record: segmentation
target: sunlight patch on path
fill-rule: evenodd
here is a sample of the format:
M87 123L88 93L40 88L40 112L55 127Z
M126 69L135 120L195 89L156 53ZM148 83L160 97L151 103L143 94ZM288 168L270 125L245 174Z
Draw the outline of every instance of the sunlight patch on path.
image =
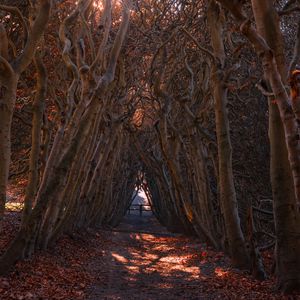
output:
M194 290L199 279L206 277L200 271L199 267L191 263L196 248L202 246L196 241L190 248L186 248L186 239L181 237L163 237L152 234L136 233L112 232L112 244L111 251L105 250L105 260L104 265L99 269L102 284L104 281L106 285L100 285L94 289L93 294L89 299L170 299L186 299L183 297L185 288L190 285ZM202 298L199 294L196 299L209 299L205 297ZM192 249L192 253L185 250ZM105 269L110 271L103 272Z

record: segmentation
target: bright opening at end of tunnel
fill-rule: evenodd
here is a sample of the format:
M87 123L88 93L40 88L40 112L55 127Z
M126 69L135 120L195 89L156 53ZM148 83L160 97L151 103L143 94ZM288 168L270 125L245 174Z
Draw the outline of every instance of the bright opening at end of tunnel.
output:
M131 204L128 210L128 214L131 214L143 216L147 216L152 215L152 213L151 206L149 202L146 194L143 188L136 188L133 194L133 196Z

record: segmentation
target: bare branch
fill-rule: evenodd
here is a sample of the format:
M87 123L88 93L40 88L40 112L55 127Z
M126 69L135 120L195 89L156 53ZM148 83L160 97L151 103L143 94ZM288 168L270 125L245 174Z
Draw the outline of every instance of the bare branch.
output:
M16 60L14 63L14 68L17 73L22 73L25 69L30 63L34 55L39 41L43 34L49 19L51 6L51 0L40 0L40 7L36 18L29 33L27 42L25 46L24 50L20 56Z
M295 6L297 7L293 7L282 11L279 11L278 14L279 16L283 16L291 14L295 12L300 12L300 6Z
M300 59L300 25L298 22L298 26L297 30L295 46L294 47L294 51L292 59L290 63L289 69L288 76L290 76L295 68Z
M0 47L0 54L4 59L8 60L8 46L9 44L7 34L5 28L3 24L0 24L0 42L1 40Z
M198 48L209 56L212 60L213 61L217 60L216 59L216 58L213 54L212 52L205 48L200 45L198 41L197 41L193 35L184 28L181 28L181 29L187 36L191 38Z
M93 72L96 67L99 63L102 64L102 68L103 66L104 54L104 50L109 38L109 33L111 29L111 21L112 23L111 16L111 11L112 7L111 4L111 0L106 0L102 18L103 22L104 29L103 38L100 45L96 56L90 68L91 72Z
M128 28L130 15L130 10L128 7L128 5L124 5L123 10L122 16L122 20L112 48L108 65L106 72L103 77L108 81L108 83L112 82L114 78L117 61L121 50L121 48L125 39L126 33Z
M270 92L267 91L262 85L263 84L258 83L255 85L260 92L265 96L270 97L274 97L274 93Z
M29 31L27 23L23 15L19 9L17 7L4 5L0 5L0 10L2 10L10 13L16 15L19 19L24 31L24 45L27 41L28 37L28 33Z
M4 57L0 56L0 83L7 87L9 89L14 82L16 78L16 77L15 73L10 64ZM1 64L3 67L4 71L1 71Z
M268 215L273 216L273 212L271 211L270 211L263 209L253 206L252 209L253 207L253 211L254 210L261 213Z

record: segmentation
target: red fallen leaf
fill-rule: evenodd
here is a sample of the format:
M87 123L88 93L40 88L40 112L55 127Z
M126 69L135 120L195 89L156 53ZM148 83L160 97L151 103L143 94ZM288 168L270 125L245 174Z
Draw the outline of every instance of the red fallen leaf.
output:
M201 254L202 257L205 257L209 254L205 251L202 251Z
M219 258L223 258L224 256L224 254L220 252L219 252L215 254L215 257Z
M4 287L9 287L10 285L10 283L6 280L4 280L0 282L0 284Z
M31 299L35 297L36 297L36 296L29 292L25 294L25 299Z

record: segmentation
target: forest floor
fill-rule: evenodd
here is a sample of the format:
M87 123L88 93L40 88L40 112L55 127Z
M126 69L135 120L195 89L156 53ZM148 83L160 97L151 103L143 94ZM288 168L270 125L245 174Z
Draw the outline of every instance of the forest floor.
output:
M262 282L253 279L250 274L231 268L228 258L221 253L214 251L194 238L189 238L166 232L153 217L149 216L142 217L130 215L125 217L123 222L113 230L91 230L62 237L54 248L38 253L32 258L19 262L7 277L0 277L0 299L88 299L92 300L105 299L152 299L156 300L165 299L260 299L300 299L284 297L273 290L274 284L274 277ZM19 213L11 212L6 214L3 230L4 234L0 235L0 254L15 232L20 220ZM269 266L271 261L271 254L267 254L263 257Z

